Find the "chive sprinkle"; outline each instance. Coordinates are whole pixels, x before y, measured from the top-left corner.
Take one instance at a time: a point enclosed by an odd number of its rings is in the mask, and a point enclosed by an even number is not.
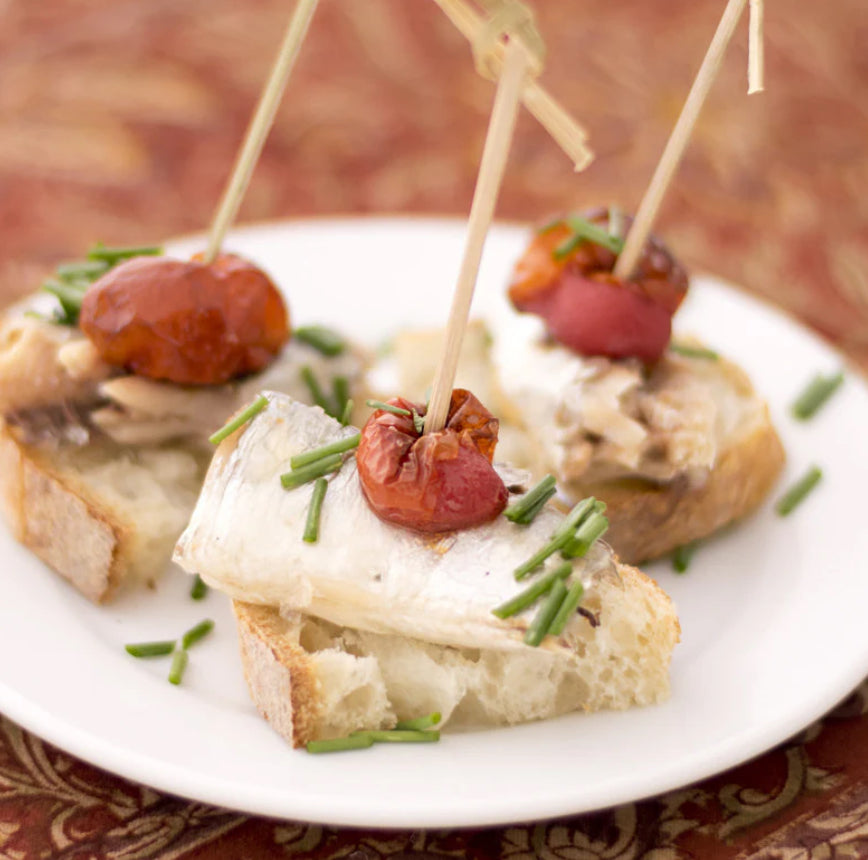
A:
[[[175,685],[179,685],[181,681],[188,662],[188,655],[187,651],[183,649],[179,649],[174,651],[171,665],[168,677],[169,682]]]
[[[678,573],[685,573],[689,566],[692,557],[699,543],[695,541],[678,547],[674,551],[672,557],[672,565],[674,570]]]
[[[592,497],[588,497],[577,504],[566,517],[555,532],[550,542],[536,553],[527,561],[514,570],[514,576],[516,580],[520,580],[541,565],[546,559],[565,546],[575,535],[575,531],[581,522],[594,511],[596,500]]]
[[[376,743],[423,743],[437,742],[440,738],[440,732],[436,730],[377,730],[371,731],[354,732],[350,737],[367,737]]]
[[[264,395],[260,395],[257,399],[220,429],[209,437],[210,444],[218,444],[249,421],[265,408],[268,403],[268,398]]]
[[[202,600],[208,592],[208,586],[200,576],[196,573],[190,593],[190,597],[194,600]]]
[[[340,454],[354,449],[359,445],[361,434],[357,434],[338,440],[316,449],[311,450],[295,456],[290,459],[290,466],[294,470],[334,454]]]
[[[822,470],[816,466],[812,466],[805,475],[790,488],[777,502],[775,508],[779,516],[785,516],[792,512],[818,483],[822,477]]]
[[[322,389],[312,369],[308,364],[301,368],[300,373],[302,380],[307,387],[315,404],[320,407],[328,414],[332,414],[332,407]]]
[[[572,583],[548,629],[548,635],[559,636],[563,631],[570,618],[576,610],[584,594],[584,588],[581,581],[577,580]]]
[[[67,281],[77,281],[81,280],[92,281],[96,279],[110,269],[110,265],[106,261],[102,260],[89,260],[87,261],[75,261],[58,265],[56,269],[56,276],[62,280]]]
[[[572,564],[564,562],[538,579],[527,588],[506,602],[492,610],[493,614],[502,619],[513,616],[535,603],[537,599],[550,590],[556,580],[561,580],[566,578],[572,570]]]
[[[89,261],[103,261],[112,266],[122,261],[142,256],[157,256],[163,253],[162,246],[105,247],[98,244],[89,250],[88,257]]]
[[[340,422],[343,426],[347,426],[350,422],[354,406],[354,402],[350,397],[346,402],[342,413],[340,417]]]
[[[281,484],[286,489],[293,489],[340,469],[343,463],[342,454],[334,454],[319,459],[304,466],[281,475]]]
[[[522,524],[530,524],[549,499],[555,494],[556,490],[555,486],[556,482],[555,477],[549,474],[519,500],[512,504],[505,510],[504,515],[512,522]]]
[[[358,734],[346,737],[315,741],[311,741],[306,744],[306,752],[315,754],[335,752],[367,748],[371,747],[375,741],[367,734]]]
[[[395,730],[400,730],[419,731],[431,728],[441,722],[442,716],[440,712],[433,712],[431,714],[397,722],[395,726]]]
[[[389,412],[393,414],[408,417],[412,415],[411,411],[391,404],[376,400],[367,400],[365,404],[374,409]]]
[[[125,645],[125,650],[132,656],[138,658],[148,658],[160,656],[165,656],[173,652],[177,643],[173,640],[167,640],[165,641],[158,641],[129,644]]]
[[[710,349],[702,347],[696,347],[671,341],[669,345],[669,350],[684,357],[714,361],[718,361],[720,357],[718,353]]]
[[[296,328],[293,332],[294,338],[310,346],[326,356],[334,357],[343,353],[346,347],[346,342],[338,333],[331,329],[321,326],[314,325]]]
[[[557,218],[547,222],[536,230],[537,235],[544,235],[565,224],[564,218]]]
[[[424,433],[425,425],[425,417],[421,416],[414,408],[411,413],[415,431],[420,434],[420,435]]]
[[[332,388],[335,405],[335,409],[332,415],[337,418],[341,416],[349,399],[349,382],[345,376],[335,376],[332,381]]]
[[[181,641],[183,650],[187,650],[206,636],[212,631],[215,625],[213,620],[209,619],[205,619],[184,633]]]
[[[56,319],[57,323],[73,326],[77,324],[85,291],[85,286],[80,287],[70,283],[50,279],[42,284],[42,289],[54,295],[59,301],[62,313]]]
[[[322,506],[325,495],[328,488],[328,481],[323,477],[318,477],[315,482],[312,495],[307,515],[306,523],[303,535],[303,541],[310,543],[314,543],[318,541],[319,526]]]
[[[625,242],[619,237],[610,235],[606,230],[583,218],[574,216],[567,218],[565,222],[572,232],[572,236],[553,250],[552,255],[556,260],[560,260],[572,254],[583,241],[590,241],[605,248],[615,254],[619,254],[623,248]]]
[[[607,530],[609,526],[608,519],[596,510],[580,525],[573,538],[562,548],[562,555],[567,558],[577,558],[585,555],[596,540],[600,538]]]
[[[810,418],[820,409],[843,382],[844,376],[842,372],[829,376],[817,375],[802,392],[794,403],[791,410],[794,417],[799,420],[806,420]]]
[[[542,642],[559,610],[567,593],[566,587],[561,579],[556,579],[547,598],[538,611],[525,634],[524,641],[529,646],[536,647]]]

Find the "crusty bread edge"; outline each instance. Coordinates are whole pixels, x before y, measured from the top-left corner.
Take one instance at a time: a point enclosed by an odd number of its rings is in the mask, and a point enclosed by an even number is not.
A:
[[[0,421],[0,503],[15,538],[93,602],[102,603],[110,598],[132,565],[131,526],[89,494],[86,487],[53,469],[49,458],[19,441],[4,422]]]
[[[261,715],[293,746],[300,747],[314,739],[321,710],[320,687],[313,662],[305,650],[283,635],[284,621],[278,612],[270,607],[233,600],[232,604],[236,619],[243,670],[251,697]]]
[[[689,486],[686,479],[661,486],[639,481],[586,484],[579,482],[564,485],[564,491],[575,500],[592,494],[606,502],[610,528],[606,538],[626,564],[637,564],[666,555],[681,545],[704,538],[725,526],[750,514],[763,502],[780,475],[785,461],[784,449],[770,418],[768,407],[764,407],[762,417],[751,430],[722,451],[706,482],[700,486]]]

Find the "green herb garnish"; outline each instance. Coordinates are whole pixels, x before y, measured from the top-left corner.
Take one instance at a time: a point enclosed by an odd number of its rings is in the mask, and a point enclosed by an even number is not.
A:
[[[524,638],[524,642],[531,647],[537,647],[542,641],[548,632],[562,604],[567,592],[566,587],[562,579],[556,579],[553,584],[546,600],[541,606],[526,632]]]
[[[573,538],[568,541],[562,550],[562,555],[567,558],[574,558],[583,557],[593,544],[597,540],[607,531],[609,524],[608,519],[596,508],[577,529]]]
[[[214,621],[210,619],[205,619],[184,633],[181,641],[183,650],[187,650],[206,636],[214,629]]]
[[[335,376],[332,381],[332,388],[334,403],[334,411],[329,414],[338,419],[343,413],[349,400],[349,383],[346,377],[342,376]]]
[[[675,342],[669,343],[669,350],[684,357],[708,360],[713,361],[718,361],[720,357],[718,353],[710,349],[702,347],[695,347]]]
[[[843,382],[844,376],[842,372],[829,376],[817,375],[802,392],[794,403],[791,410],[794,417],[799,420],[806,420],[810,418],[820,409]]]
[[[354,406],[354,402],[352,399],[348,399],[345,404],[343,411],[340,417],[340,422],[342,426],[347,426],[350,422]]]
[[[554,476],[549,474],[519,500],[512,504],[503,513],[510,521],[521,524],[530,524],[546,503],[556,492],[556,481]]]
[[[148,658],[168,655],[174,651],[176,644],[175,640],[167,640],[163,641],[158,641],[129,644],[125,645],[125,650],[132,656],[138,658]]]
[[[415,718],[396,722],[395,730],[402,730],[419,731],[431,728],[441,722],[442,716],[440,712],[433,712],[431,714]]]
[[[376,743],[427,743],[439,741],[441,733],[437,730],[417,731],[411,730],[375,730],[355,732],[350,737],[367,737]]]
[[[532,571],[541,565],[549,557],[564,547],[571,540],[575,537],[576,530],[582,521],[594,511],[596,501],[592,496],[579,502],[570,512],[562,522],[552,537],[551,541],[515,570],[514,575],[517,580],[521,580]]]
[[[307,387],[309,391],[314,404],[322,408],[328,415],[333,415],[333,408],[331,404],[322,389],[310,365],[306,365],[301,368],[300,373],[302,380]]]
[[[812,466],[805,475],[790,488],[777,502],[775,508],[779,516],[785,516],[792,512],[803,500],[814,487],[818,484],[822,477],[822,470],[816,466]]]
[[[406,417],[411,417],[412,415],[411,411],[391,404],[376,400],[367,400],[366,405],[374,409],[389,412],[389,413]]]
[[[42,284],[42,289],[54,295],[58,300],[61,308],[60,312],[56,312],[52,321],[58,324],[72,326],[77,325],[86,288],[69,282],[50,279]]]
[[[557,636],[561,634],[573,613],[576,611],[584,593],[584,588],[581,581],[575,580],[570,587],[562,601],[558,610],[547,631],[547,635]]]
[[[557,260],[563,259],[573,253],[583,241],[589,241],[607,249],[614,254],[619,254],[624,247],[624,240],[617,236],[612,236],[604,229],[583,218],[576,216],[571,216],[563,220],[572,232],[570,237],[554,249],[552,255]]]
[[[55,271],[56,276],[62,280],[67,281],[84,281],[92,282],[109,270],[110,266],[105,260],[88,260],[86,261],[75,261],[58,265]]]
[[[502,619],[516,615],[533,604],[544,594],[550,590],[556,580],[562,580],[569,576],[572,570],[572,564],[564,562],[538,579],[527,588],[506,602],[492,610],[493,614]]]
[[[321,326],[313,325],[296,328],[293,332],[293,337],[302,342],[312,347],[324,355],[331,357],[339,355],[346,350],[346,342],[338,333],[331,329]]]
[[[673,569],[678,573],[683,573],[687,571],[692,557],[699,543],[695,541],[678,547],[673,551],[672,560]]]
[[[93,261],[103,261],[111,267],[123,261],[142,256],[157,256],[163,254],[162,246],[153,246],[105,247],[98,243],[88,252],[88,260]]]
[[[373,738],[366,734],[359,734],[346,737],[315,741],[311,741],[306,744],[306,751],[309,753],[327,753],[368,748],[372,746],[374,742]]]
[[[169,682],[175,685],[179,685],[181,681],[188,662],[188,653],[185,649],[174,650],[171,666],[168,677]]]
[[[286,489],[293,489],[336,471],[340,469],[343,463],[343,458],[341,454],[333,454],[319,459],[304,466],[281,475],[280,479],[282,486]]]
[[[318,461],[333,454],[340,454],[355,449],[360,443],[361,433],[357,434],[341,439],[318,448],[303,453],[295,456],[290,459],[290,466],[294,470],[307,465]]]
[[[209,442],[216,445],[223,441],[230,435],[248,422],[266,407],[268,403],[268,398],[264,395],[260,395],[257,399],[220,429],[209,437]]]
[[[328,481],[323,477],[318,477],[315,482],[309,507],[303,537],[303,541],[310,543],[315,543],[318,539],[319,527],[322,505],[328,487]]]
[[[208,592],[208,586],[202,579],[199,574],[196,573],[190,593],[190,597],[194,600],[202,600]]]

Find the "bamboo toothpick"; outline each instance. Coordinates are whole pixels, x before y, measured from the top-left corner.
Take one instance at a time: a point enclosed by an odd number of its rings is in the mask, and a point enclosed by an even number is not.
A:
[[[530,78],[525,81],[521,94],[524,105],[546,130],[573,163],[576,173],[583,170],[593,161],[593,154],[587,144],[587,132],[547,91],[534,80]],[[466,0],[434,0],[459,31],[472,43],[484,25],[484,19],[473,10]],[[489,58],[495,71],[502,71],[505,48],[499,44]]]
[[[627,235],[624,247],[617,260],[613,272],[617,278],[629,279],[635,268],[672,178],[681,160],[702,107],[718,72],[724,54],[748,0],[729,0],[714,36],[681,112],[637,212],[636,218]]]
[[[425,433],[442,430],[445,425],[451,398],[451,393],[486,236],[492,219],[507,160],[518,111],[521,91],[528,68],[528,61],[524,48],[516,41],[511,41],[507,47],[490,120],[471,208],[463,258],[454,294],[442,353],[435,377],[425,424]]]
[[[298,0],[269,79],[261,96],[211,227],[204,261],[211,264],[219,252],[226,233],[236,216],[254,169],[274,120],[276,112],[316,7],[319,0]]]

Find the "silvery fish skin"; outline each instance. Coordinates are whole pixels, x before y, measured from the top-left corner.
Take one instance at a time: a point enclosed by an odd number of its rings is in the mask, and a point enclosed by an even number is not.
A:
[[[340,425],[316,407],[308,407],[284,395],[268,392],[269,405],[240,431],[222,443],[215,456],[191,520],[175,549],[175,562],[236,599],[300,611],[337,624],[380,633],[394,633],[445,645],[505,649],[524,648],[522,637],[536,609],[502,621],[491,613],[493,608],[518,594],[529,582],[516,582],[512,571],[547,543],[563,516],[547,506],[529,526],[516,525],[502,516],[487,525],[438,536],[423,535],[382,522],[370,509],[361,488],[353,455],[331,479],[322,510],[318,541],[310,545],[302,540],[313,484],[286,491],[278,480],[293,456],[358,433],[357,429]],[[585,559],[576,560],[573,575],[590,586],[595,575],[617,570],[614,557],[606,545],[598,542]],[[575,628],[588,622],[576,615],[559,638],[546,637],[542,648],[572,656]],[[557,555],[548,560],[549,567],[562,561]]]

